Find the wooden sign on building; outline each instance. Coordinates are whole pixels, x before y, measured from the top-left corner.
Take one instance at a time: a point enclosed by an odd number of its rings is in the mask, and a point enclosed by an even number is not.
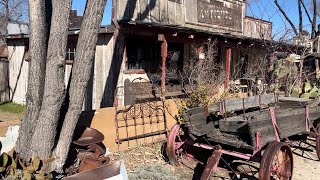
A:
[[[221,27],[225,27],[240,31],[242,31],[242,18],[243,20],[242,11],[242,4],[236,1],[232,1],[212,0],[198,0],[197,3],[198,22],[212,25],[216,25]]]
[[[181,27],[191,28],[197,30],[212,32],[220,32],[238,35],[242,35],[243,29],[243,24],[245,13],[245,5],[244,0],[114,0],[113,3],[114,14],[119,22],[128,23],[126,22],[144,24],[154,24],[166,26]]]

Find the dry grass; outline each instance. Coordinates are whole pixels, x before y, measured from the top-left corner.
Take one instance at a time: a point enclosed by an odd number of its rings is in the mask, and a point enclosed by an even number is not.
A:
[[[121,159],[125,161],[126,168],[128,172],[133,171],[138,167],[147,165],[151,163],[154,164],[167,164],[164,157],[163,152],[165,141],[160,141],[152,144],[142,145],[138,147],[130,149],[129,150],[118,153],[114,153],[112,156],[113,161],[114,160],[119,160]]]

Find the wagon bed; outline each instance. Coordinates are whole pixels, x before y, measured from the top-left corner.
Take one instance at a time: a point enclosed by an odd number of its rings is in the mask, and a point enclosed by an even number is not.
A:
[[[194,137],[199,139],[204,138],[211,142],[242,149],[253,150],[257,146],[256,142],[257,132],[259,132],[261,137],[261,147],[277,139],[275,134],[274,125],[272,121],[271,114],[275,115],[276,124],[282,132],[278,132],[281,139],[306,132],[308,131],[307,127],[306,112],[308,112],[309,120],[312,123],[320,118],[320,106],[308,107],[308,104],[313,101],[298,99],[281,97],[279,102],[270,95],[264,96],[269,98],[268,103],[261,105],[264,102],[262,97],[261,97],[260,107],[258,103],[249,105],[244,104],[244,109],[232,107],[232,110],[241,112],[231,114],[230,110],[224,113],[220,111],[221,104],[208,107],[203,107],[186,110],[184,116],[188,130]],[[235,101],[244,102],[251,102],[244,100],[232,100],[235,105]],[[231,104],[230,101],[226,101],[225,104]]]
[[[295,135],[305,134],[315,138],[317,154],[320,160],[320,129],[319,125],[320,117],[320,108],[317,100],[309,100],[297,98],[280,97],[275,94],[264,95],[232,100],[225,100],[210,106],[194,108],[186,110],[183,115],[185,122],[183,126],[177,125],[173,126],[169,134],[166,148],[169,159],[172,164],[178,165],[183,154],[187,154],[187,157],[194,157],[190,153],[194,152],[193,148],[197,147],[212,151],[212,154],[207,161],[201,179],[210,179],[211,173],[215,171],[218,165],[221,155],[225,154],[248,160],[260,162],[259,175],[259,179],[264,180],[269,180],[273,177],[277,177],[281,179],[291,179],[293,171],[293,156],[289,145],[290,141],[288,138]],[[184,132],[181,136],[181,128]]]

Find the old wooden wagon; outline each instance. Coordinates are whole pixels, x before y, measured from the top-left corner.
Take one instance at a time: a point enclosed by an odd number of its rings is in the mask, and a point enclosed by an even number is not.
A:
[[[220,159],[223,154],[252,161],[260,162],[259,175],[259,179],[263,180],[276,179],[291,179],[293,172],[293,156],[290,147],[290,137],[297,135],[307,135],[313,137],[316,142],[316,152],[320,159],[320,129],[318,125],[320,118],[320,108],[317,101],[283,97],[274,94],[263,95],[231,100],[223,100],[216,104],[210,106],[194,108],[186,110],[183,115],[186,124],[173,126],[168,136],[167,149],[167,154],[171,164],[180,165],[184,156],[194,157],[194,154],[190,153],[190,147],[210,150],[212,154],[207,160],[205,168],[200,179],[210,179],[212,173],[217,169]]]

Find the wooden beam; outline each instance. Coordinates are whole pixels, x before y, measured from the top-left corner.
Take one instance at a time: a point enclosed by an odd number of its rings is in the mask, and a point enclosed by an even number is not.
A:
[[[158,39],[162,41],[161,48],[162,64],[162,70],[161,87],[161,93],[164,98],[165,96],[165,90],[166,74],[166,66],[167,50],[167,45],[168,47],[166,39],[164,35],[160,35],[159,34]]]
[[[231,48],[228,48],[226,51],[226,60],[225,64],[226,62],[225,69],[225,77],[224,88],[227,89],[229,88],[230,74],[230,69],[231,55],[232,51],[231,53]]]

